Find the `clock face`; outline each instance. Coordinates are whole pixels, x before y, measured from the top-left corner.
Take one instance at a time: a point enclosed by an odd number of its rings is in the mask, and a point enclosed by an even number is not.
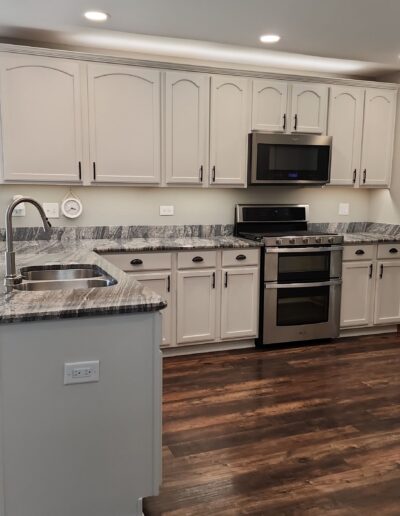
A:
[[[63,201],[62,206],[62,211],[64,215],[65,216],[69,218],[76,218],[80,216],[82,212],[83,209],[82,204],[80,200],[75,198],[68,198]]]

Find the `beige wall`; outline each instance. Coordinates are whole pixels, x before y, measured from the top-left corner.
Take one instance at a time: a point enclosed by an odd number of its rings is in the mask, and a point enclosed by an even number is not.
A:
[[[253,202],[268,203],[310,203],[310,220],[323,222],[338,221],[364,221],[369,219],[369,192],[337,187],[313,188],[255,187],[247,189],[214,189],[172,188],[104,187],[78,187],[71,190],[82,200],[84,207],[83,215],[74,222],[61,217],[52,221],[53,225],[77,225],[82,226],[105,225],[154,225],[177,224],[223,224],[232,223],[235,203]],[[0,190],[0,205],[2,220],[7,205],[15,194],[29,195],[41,202],[61,202],[70,189],[62,186],[1,185]],[[39,224],[40,220],[33,208],[28,208],[26,217],[14,218],[15,226],[34,226]],[[159,204],[173,204],[175,208],[175,216],[159,217]],[[350,202],[350,216],[338,216],[338,202]]]

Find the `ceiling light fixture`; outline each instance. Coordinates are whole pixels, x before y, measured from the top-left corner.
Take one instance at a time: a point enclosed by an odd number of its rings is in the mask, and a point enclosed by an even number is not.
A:
[[[271,34],[265,34],[267,35],[263,35],[260,37],[260,41],[264,43],[275,43],[279,41],[281,39],[279,35]]]
[[[91,21],[101,22],[105,21],[110,17],[107,13],[99,11],[88,11],[84,13],[85,18]]]

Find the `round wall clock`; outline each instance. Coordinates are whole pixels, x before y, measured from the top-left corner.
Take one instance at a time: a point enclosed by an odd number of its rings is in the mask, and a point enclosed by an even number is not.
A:
[[[82,214],[83,208],[82,202],[77,198],[75,197],[66,197],[62,203],[61,208],[62,212],[65,217],[73,219],[78,217]]]

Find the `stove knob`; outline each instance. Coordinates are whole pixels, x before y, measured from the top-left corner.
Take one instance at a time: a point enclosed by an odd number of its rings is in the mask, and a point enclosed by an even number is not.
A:
[[[289,241],[290,244],[295,244],[296,243],[295,238],[290,238]]]
[[[282,239],[278,238],[276,240],[276,245],[281,245],[282,243]]]
[[[309,238],[307,237],[303,237],[303,242],[304,244],[308,244],[309,242]]]
[[[322,242],[322,238],[320,237],[316,237],[315,239],[316,243],[321,243]]]
[[[334,237],[329,237],[328,240],[328,242],[332,244],[333,242],[334,244]]]

